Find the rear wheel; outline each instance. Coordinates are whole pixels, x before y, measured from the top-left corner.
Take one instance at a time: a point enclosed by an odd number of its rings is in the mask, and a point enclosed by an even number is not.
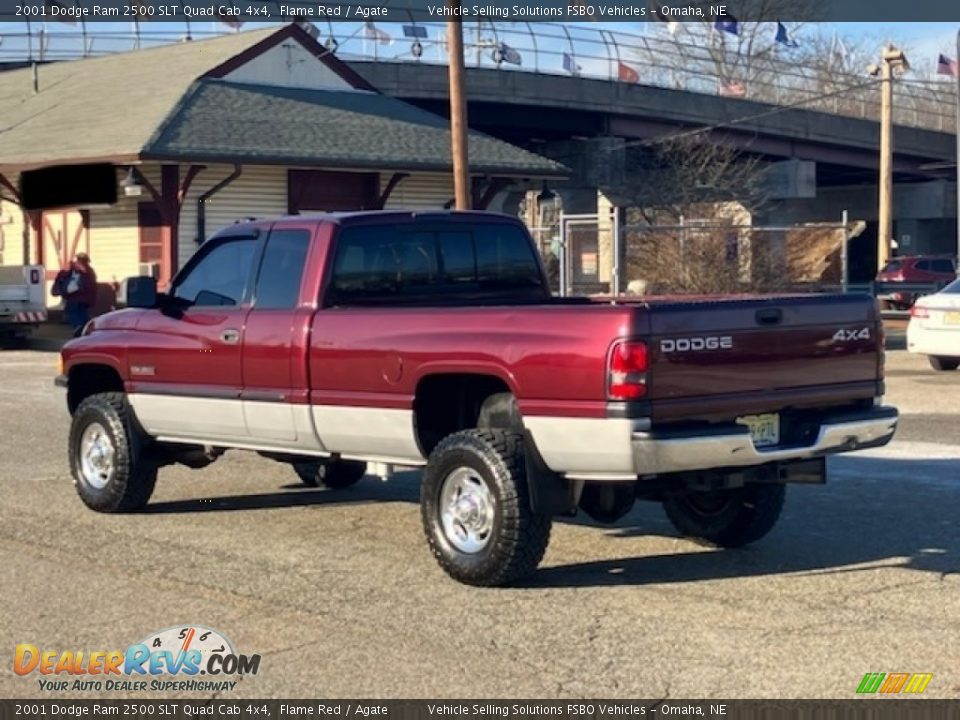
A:
[[[933,356],[929,356],[929,362],[932,368],[937,371],[952,371],[960,367],[960,358],[955,357]]]
[[[698,492],[668,497],[663,504],[667,516],[676,529],[684,535],[717,547],[740,547],[756,541],[768,534],[779,518],[785,498],[785,486],[778,484],[759,484],[753,483],[740,488],[705,492]]]
[[[542,558],[548,545],[551,526],[551,516],[537,513],[531,507],[526,475],[522,435],[500,430],[470,430],[453,434],[442,440],[430,455],[421,486],[421,516],[430,549],[440,565],[451,577],[466,584],[482,586],[503,586],[533,573]]]
[[[157,476],[157,465],[143,454],[149,439],[138,424],[123,393],[103,393],[88,397],[80,404],[73,416],[69,439],[69,460],[75,486],[83,502],[93,510],[109,513],[134,511],[146,505],[154,489]]]
[[[366,463],[359,461],[333,460],[329,461],[319,460],[313,460],[294,463],[293,467],[303,483],[311,487],[325,487],[331,489],[344,489],[357,483],[366,474]]]

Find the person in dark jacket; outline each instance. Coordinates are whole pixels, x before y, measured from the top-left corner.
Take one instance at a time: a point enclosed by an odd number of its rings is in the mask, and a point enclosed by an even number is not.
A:
[[[90,309],[96,304],[97,288],[97,278],[89,257],[86,253],[78,253],[68,267],[61,270],[54,282],[53,294],[64,297],[66,320],[73,330],[75,337],[79,335],[89,319]]]

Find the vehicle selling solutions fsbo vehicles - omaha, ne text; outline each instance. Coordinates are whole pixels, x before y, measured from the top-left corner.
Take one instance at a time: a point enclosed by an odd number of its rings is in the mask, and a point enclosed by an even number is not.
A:
[[[62,349],[62,376],[72,420],[68,458],[77,490],[87,506],[102,512],[130,511],[148,503],[160,467],[177,462],[200,468],[231,447],[249,449],[290,465],[307,484],[343,489],[363,477],[367,462],[424,467],[421,488],[422,521],[431,549],[442,567],[459,581],[481,585],[506,584],[534,570],[546,550],[553,516],[582,510],[598,521],[612,522],[630,510],[636,498],[660,501],[679,532],[723,547],[757,541],[775,525],[788,482],[824,482],[825,455],[886,444],[894,434],[898,412],[883,405],[883,338],[874,300],[866,295],[828,295],[608,300],[552,297],[532,239],[517,218],[478,212],[371,212],[254,221],[224,229],[202,246],[162,295],[149,277],[128,282],[128,308],[98,318]]]

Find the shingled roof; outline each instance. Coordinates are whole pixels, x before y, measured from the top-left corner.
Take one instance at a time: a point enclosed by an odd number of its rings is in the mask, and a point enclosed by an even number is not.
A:
[[[254,164],[289,164],[401,170],[448,170],[450,166],[450,137],[447,120],[373,91],[341,61],[328,56],[323,60],[362,89],[358,90],[306,90],[232,83],[218,78],[217,68],[236,66],[243,58],[291,37],[322,55],[325,50],[295,24],[95,58],[47,64],[38,68],[38,93],[33,91],[33,74],[30,68],[0,73],[0,168],[27,168],[51,164],[96,161],[128,162],[137,159],[244,162]],[[481,133],[471,133],[470,158],[473,172],[536,176],[566,175],[564,166]]]
[[[286,164],[296,162],[359,168],[442,170],[450,169],[451,143],[448,120],[398,100],[373,92],[309,90],[228,83],[220,81],[200,81],[159,136],[144,149],[144,157],[210,161],[238,159],[257,164]],[[480,133],[471,133],[469,149],[471,171],[488,174],[529,173],[539,175],[563,175],[564,167],[542,157]]]
[[[0,73],[0,165],[33,165],[68,160],[139,154],[171,113],[197,78],[276,33],[276,28],[227,35],[209,40],[186,42],[114,55],[39,65],[37,69],[39,92],[34,93],[32,72],[29,68]]]

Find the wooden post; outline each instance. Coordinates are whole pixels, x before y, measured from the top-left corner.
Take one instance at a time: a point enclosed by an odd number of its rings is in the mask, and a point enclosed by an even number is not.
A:
[[[889,261],[893,234],[893,148],[892,142],[893,74],[895,69],[906,69],[908,65],[902,52],[890,44],[884,51],[881,68],[881,124],[879,181],[878,240],[877,267],[880,272]]]
[[[180,189],[179,180],[179,165],[172,165],[166,164],[161,166],[161,183],[159,208],[162,224],[161,232],[163,253],[163,259],[161,265],[161,276],[158,283],[162,288],[167,288],[178,267],[178,231],[180,206],[178,199]]]
[[[452,160],[453,168],[456,210],[469,210],[471,206],[468,157],[467,118],[466,99],[464,89],[464,64],[462,26],[460,20],[449,20],[447,24],[449,61],[449,88],[451,115]],[[459,11],[461,0],[447,0],[448,6],[455,12]]]
[[[957,52],[957,97],[955,139],[956,145],[956,187],[957,209],[957,243],[954,255],[960,254],[960,30],[958,30],[956,46]]]

